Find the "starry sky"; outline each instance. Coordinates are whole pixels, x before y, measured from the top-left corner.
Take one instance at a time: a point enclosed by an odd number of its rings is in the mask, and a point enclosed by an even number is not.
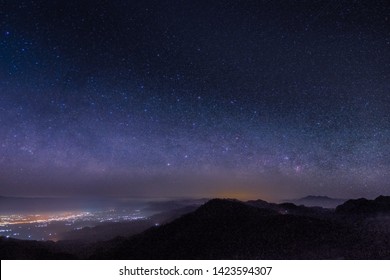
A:
[[[282,199],[312,194],[339,197],[371,197],[390,193],[390,6],[389,1],[175,1],[108,1],[74,0],[11,1],[1,0],[0,5],[0,195],[29,196],[60,196],[203,197],[224,196],[244,198]]]

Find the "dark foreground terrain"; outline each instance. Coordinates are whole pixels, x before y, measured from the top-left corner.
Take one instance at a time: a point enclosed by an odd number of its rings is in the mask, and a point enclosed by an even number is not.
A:
[[[233,200],[213,199],[191,212],[162,225],[152,227],[140,233],[126,237],[118,237],[107,241],[87,242],[80,240],[52,242],[26,241],[12,239],[0,238],[0,259],[7,259],[390,259],[390,197],[381,196],[374,200],[359,199],[347,201],[334,210],[317,207],[297,206],[291,203],[274,204],[259,200],[244,202]]]

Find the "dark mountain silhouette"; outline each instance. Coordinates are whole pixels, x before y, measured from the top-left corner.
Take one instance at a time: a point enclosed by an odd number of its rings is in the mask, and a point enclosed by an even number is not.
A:
[[[390,196],[380,196],[373,200],[369,200],[364,198],[348,200],[344,204],[340,205],[336,208],[336,213],[347,214],[360,214],[358,215],[365,214],[381,214],[390,213]]]
[[[44,242],[23,240],[9,239],[0,236],[0,259],[4,260],[7,259],[11,260],[14,259],[46,259],[48,260],[53,259],[57,260],[70,259],[75,259],[76,256],[63,251],[57,249],[56,243],[50,241]]]
[[[275,210],[254,207],[238,201],[214,199],[210,201],[192,213],[186,215],[170,223],[127,239],[118,239],[111,243],[109,249],[100,248],[90,257],[94,259],[301,259],[346,258],[356,242],[357,238],[354,231],[337,222],[310,217],[290,215],[281,215]]]
[[[313,207],[317,206],[318,207],[331,208],[335,208],[346,201],[346,199],[341,199],[331,198],[327,196],[316,196],[310,195],[305,197],[297,199],[285,200],[285,202],[293,203],[297,205],[303,205],[309,207]]]
[[[379,209],[384,214],[389,208],[389,197],[379,197],[373,201],[361,200],[347,201],[335,211],[316,207],[297,206],[291,203],[274,204],[259,200],[244,202],[226,199],[213,199],[191,212],[159,226],[154,226],[139,234],[88,244],[72,241],[48,242],[24,241],[0,238],[0,259],[64,259],[68,258],[93,259],[390,259],[390,226],[386,215],[358,215],[354,213],[374,213],[372,209]]]

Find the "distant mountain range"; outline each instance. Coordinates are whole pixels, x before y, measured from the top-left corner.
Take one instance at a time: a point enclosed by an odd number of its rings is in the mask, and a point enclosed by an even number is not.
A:
[[[0,238],[0,259],[61,259],[66,258],[75,259],[79,258],[86,259],[390,259],[390,197],[381,196],[374,200],[349,200],[334,210],[317,207],[298,206],[291,203],[274,204],[261,200],[244,202],[226,199],[214,199],[191,211],[159,226],[154,226],[140,233],[125,237],[118,237],[110,240],[86,244],[79,241],[41,242]]]
[[[347,199],[341,199],[331,198],[327,196],[316,196],[310,195],[305,197],[297,199],[285,200],[285,202],[289,202],[293,203],[297,205],[302,205],[311,207],[315,206],[327,208],[335,208],[339,205],[343,204],[346,200]]]

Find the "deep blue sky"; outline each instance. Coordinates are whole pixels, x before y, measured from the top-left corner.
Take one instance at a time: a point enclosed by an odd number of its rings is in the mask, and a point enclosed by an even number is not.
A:
[[[54,1],[0,1],[0,195],[98,195],[153,196],[217,196],[258,197],[272,199],[314,194],[343,197],[372,196],[390,193],[390,5],[387,1]]]

